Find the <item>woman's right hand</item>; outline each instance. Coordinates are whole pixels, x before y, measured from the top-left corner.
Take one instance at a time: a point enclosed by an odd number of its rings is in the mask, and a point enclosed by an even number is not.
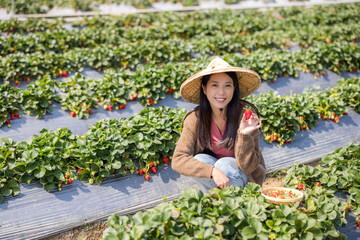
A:
[[[228,177],[219,169],[215,167],[214,166],[212,173],[212,178],[213,178],[216,185],[222,189],[226,188],[230,186],[230,181]]]

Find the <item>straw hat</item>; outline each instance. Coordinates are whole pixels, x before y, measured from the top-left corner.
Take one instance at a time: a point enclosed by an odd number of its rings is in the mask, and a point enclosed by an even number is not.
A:
[[[230,72],[234,72],[237,74],[238,82],[239,86],[240,98],[244,98],[249,95],[255,92],[260,86],[261,82],[261,78],[256,72],[249,69],[234,67],[231,66],[225,61],[219,57],[214,57],[205,69],[188,78],[185,82],[183,82],[180,88],[180,93],[182,98],[190,103],[199,104],[200,100],[200,96],[201,80],[203,76],[217,73]]]

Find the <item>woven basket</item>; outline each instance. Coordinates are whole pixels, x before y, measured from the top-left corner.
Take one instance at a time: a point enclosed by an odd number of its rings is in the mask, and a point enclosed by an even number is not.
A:
[[[304,196],[302,192],[298,190],[290,188],[278,187],[270,187],[263,189],[263,190],[262,194],[268,202],[275,204],[279,204],[283,203],[287,204],[290,203],[301,202]],[[276,198],[265,195],[267,193],[270,191],[278,190],[291,191],[298,196],[297,198],[289,199],[284,199]]]

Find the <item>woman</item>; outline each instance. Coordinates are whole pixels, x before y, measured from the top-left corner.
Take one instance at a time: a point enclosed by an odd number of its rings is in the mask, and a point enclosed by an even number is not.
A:
[[[232,185],[244,187],[249,182],[255,182],[262,185],[266,172],[265,163],[259,145],[261,122],[257,114],[252,112],[250,118],[247,120],[244,113],[249,107],[258,112],[255,106],[241,99],[253,93],[259,88],[261,81],[257,73],[248,69],[233,67],[219,57],[215,57],[204,70],[190,77],[181,85],[180,92],[183,99],[191,103],[200,105],[188,113],[183,120],[183,129],[173,155],[172,164],[173,169],[184,175],[201,178],[212,178],[217,186],[221,188],[226,188]]]

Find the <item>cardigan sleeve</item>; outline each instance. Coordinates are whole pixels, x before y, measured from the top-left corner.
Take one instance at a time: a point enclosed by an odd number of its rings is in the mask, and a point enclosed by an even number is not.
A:
[[[264,159],[261,151],[259,145],[259,140],[260,130],[255,130],[248,134],[242,134],[238,129],[238,139],[235,147],[235,151],[236,164],[239,169],[247,175],[249,180],[257,183],[261,186],[266,173],[266,168]]]
[[[185,117],[183,124],[183,129],[179,139],[175,148],[172,160],[172,168],[176,171],[183,175],[201,178],[211,178],[212,171],[214,166],[204,163],[196,159],[192,156],[195,152],[197,139],[196,136],[196,124],[197,118],[195,112],[194,112]]]

